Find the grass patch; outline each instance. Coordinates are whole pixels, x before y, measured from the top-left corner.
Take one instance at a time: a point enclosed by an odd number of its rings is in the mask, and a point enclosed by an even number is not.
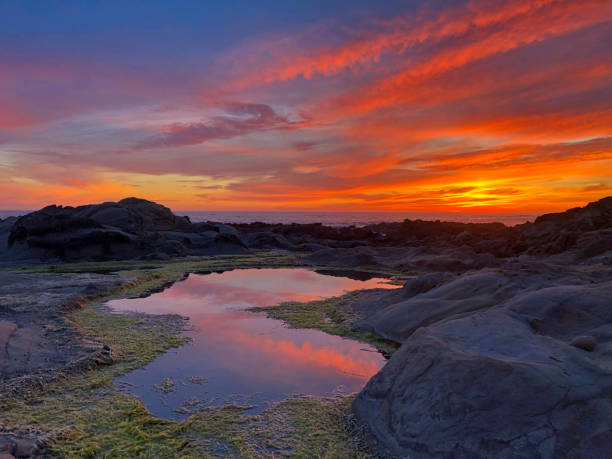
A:
[[[299,260],[304,257],[304,254],[299,254],[269,251],[256,251],[251,254],[227,255],[217,255],[181,258],[163,261],[123,260],[52,264],[44,264],[28,266],[17,268],[5,268],[6,271],[33,273],[102,273],[126,271],[148,271],[156,269],[163,269],[190,272],[201,269],[207,270],[248,268],[259,267],[270,267],[293,266],[300,264]]]
[[[359,317],[358,313],[350,306],[363,295],[365,291],[353,291],[341,296],[307,302],[285,302],[275,306],[249,308],[250,311],[266,312],[268,317],[284,321],[290,328],[303,328],[318,329],[330,334],[355,339],[374,346],[386,355],[390,355],[398,349],[400,345],[393,341],[385,339],[373,333],[355,330],[352,325]]]

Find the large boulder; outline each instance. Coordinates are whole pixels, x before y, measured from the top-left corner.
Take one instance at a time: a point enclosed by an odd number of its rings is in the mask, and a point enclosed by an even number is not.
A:
[[[465,275],[424,292],[382,308],[358,324],[359,328],[373,332],[388,339],[398,342],[403,342],[418,328],[440,321],[481,309],[489,308],[514,295],[519,287],[516,281],[498,272],[485,270],[477,273]],[[411,289],[409,283],[407,290]],[[426,289],[427,285],[422,286]]]
[[[486,308],[460,314],[454,308],[448,315],[432,318],[433,310],[429,312],[411,310],[416,315],[428,314],[431,322],[410,332],[401,320],[412,321],[410,314],[396,320],[404,333],[404,343],[387,364],[365,387],[353,404],[357,418],[366,425],[390,454],[414,458],[514,458],[609,457],[612,434],[612,281],[609,270],[602,278],[585,281],[577,277],[564,279],[563,285],[551,286],[541,279],[503,281],[492,276],[489,288],[484,281],[490,274],[465,276],[415,297],[432,296],[454,298],[461,282],[472,294],[478,304],[478,291],[486,291],[495,301]],[[496,289],[507,292],[494,298]],[[423,305],[425,311],[435,304]],[[589,346],[577,346],[588,341]]]
[[[11,227],[6,248],[0,258],[11,260],[27,259],[54,260],[75,260],[127,259],[147,256],[151,254],[165,254],[171,257],[193,255],[222,253],[227,254],[249,252],[237,235],[224,225],[211,225],[208,232],[190,222],[188,218],[175,216],[167,207],[142,199],[128,198],[115,203],[111,202],[75,207],[50,206],[19,218]]]
[[[162,205],[142,199],[134,198],[126,198],[116,203],[112,202],[95,205],[82,206],[75,209],[74,217],[90,219],[106,226],[114,227],[133,234],[141,234],[147,232],[182,230],[191,231],[191,224],[188,218],[175,216],[170,209]]]

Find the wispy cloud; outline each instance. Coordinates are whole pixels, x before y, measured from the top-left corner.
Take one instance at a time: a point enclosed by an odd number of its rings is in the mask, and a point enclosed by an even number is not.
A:
[[[181,208],[435,209],[480,208],[491,210],[556,210],[580,204],[609,193],[612,168],[612,68],[608,43],[612,40],[612,3],[604,0],[503,0],[497,3],[484,0],[414,2],[402,9],[363,6],[378,18],[344,21],[352,5],[339,1],[327,16],[268,27],[229,29],[220,37],[197,22],[173,30],[171,36],[181,36],[182,48],[169,46],[162,39],[132,43],[111,45],[77,53],[78,37],[62,42],[59,31],[42,52],[39,36],[16,52],[0,39],[0,207],[12,207],[16,198],[28,205],[114,199],[125,193],[163,200]],[[135,38],[143,25],[130,19]],[[105,44],[108,37],[103,34],[95,37]]]
[[[287,128],[294,124],[286,118],[277,114],[270,106],[263,104],[235,104],[227,106],[227,114],[222,116],[214,116],[208,122],[184,124],[174,124],[168,127],[166,131],[146,138],[134,146],[135,149],[142,149],[183,146],[200,144],[213,139],[226,139],[258,131]]]

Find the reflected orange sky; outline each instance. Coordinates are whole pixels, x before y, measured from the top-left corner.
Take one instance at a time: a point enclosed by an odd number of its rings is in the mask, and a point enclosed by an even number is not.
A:
[[[20,42],[0,43],[8,51],[0,55],[0,209],[34,209],[53,203],[75,205],[137,196],[159,202],[175,210],[254,210],[548,212],[579,206],[612,194],[612,2],[604,0],[504,0],[497,2],[481,0],[394,2],[379,4],[339,1],[298,13],[283,3],[269,10],[248,4],[240,11],[225,12],[220,5],[205,12],[170,12],[150,6],[149,17],[131,19],[112,14],[112,1],[107,15],[84,11],[56,12],[58,16],[89,24],[87,52],[79,50],[69,28],[59,19],[47,21],[43,36],[27,29],[32,20],[22,11],[7,16],[23,22]],[[131,39],[118,39],[107,33],[120,18]],[[175,20],[171,34],[159,24]],[[217,22],[225,33],[214,32]]]
[[[248,269],[201,275],[192,275],[164,291],[145,298],[113,300],[107,304],[115,310],[144,312],[158,314],[176,313],[189,317],[191,343],[165,354],[143,369],[137,370],[122,379],[139,388],[135,391],[155,414],[167,416],[170,411],[191,396],[224,398],[236,393],[246,395],[260,393],[261,400],[274,401],[294,393],[321,396],[330,396],[340,389],[348,394],[357,391],[386,363],[383,356],[370,345],[326,334],[318,330],[289,328],[283,322],[268,318],[265,313],[246,311],[250,307],[272,305],[285,301],[305,301],[339,295],[352,290],[366,288],[398,288],[381,279],[375,278],[363,281],[325,275],[304,269]],[[151,385],[168,376],[179,382],[194,374],[208,379],[201,387],[182,383],[177,393],[161,405]]]

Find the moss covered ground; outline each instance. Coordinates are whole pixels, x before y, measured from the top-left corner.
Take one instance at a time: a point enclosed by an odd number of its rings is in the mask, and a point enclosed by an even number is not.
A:
[[[88,338],[111,346],[114,363],[62,375],[41,387],[32,387],[9,397],[0,395],[0,429],[28,429],[48,438],[43,454],[49,457],[274,457],[373,457],[372,453],[351,424],[349,412],[351,397],[327,399],[303,398],[286,400],[257,415],[246,414],[248,406],[228,405],[218,408],[202,405],[183,421],[164,420],[153,417],[139,400],[118,390],[113,384],[114,378],[146,364],[170,348],[183,344],[184,319],[176,315],[116,314],[110,312],[103,304],[107,299],[140,295],[153,291],[181,278],[187,272],[218,271],[238,268],[300,266],[299,260],[295,255],[258,253],[254,255],[209,257],[160,263],[128,262],[87,263],[29,267],[20,270],[30,272],[129,272],[131,280],[104,297],[93,298],[82,308],[70,314],[69,322]],[[358,336],[343,328],[343,317],[334,316],[339,310],[332,307],[335,300],[316,307],[333,320],[333,326],[326,326],[326,331],[372,342],[372,337]],[[321,325],[318,316],[302,323]],[[299,326],[297,319],[287,319],[292,325]]]
[[[372,345],[388,356],[389,356],[399,348],[399,344],[393,341],[385,339],[375,334],[354,329],[351,324],[359,318],[357,312],[350,306],[365,292],[361,291],[353,291],[341,296],[306,302],[285,302],[274,306],[250,308],[251,311],[265,312],[268,317],[284,321],[289,326],[293,328],[303,328],[318,329],[330,334],[354,339]]]

